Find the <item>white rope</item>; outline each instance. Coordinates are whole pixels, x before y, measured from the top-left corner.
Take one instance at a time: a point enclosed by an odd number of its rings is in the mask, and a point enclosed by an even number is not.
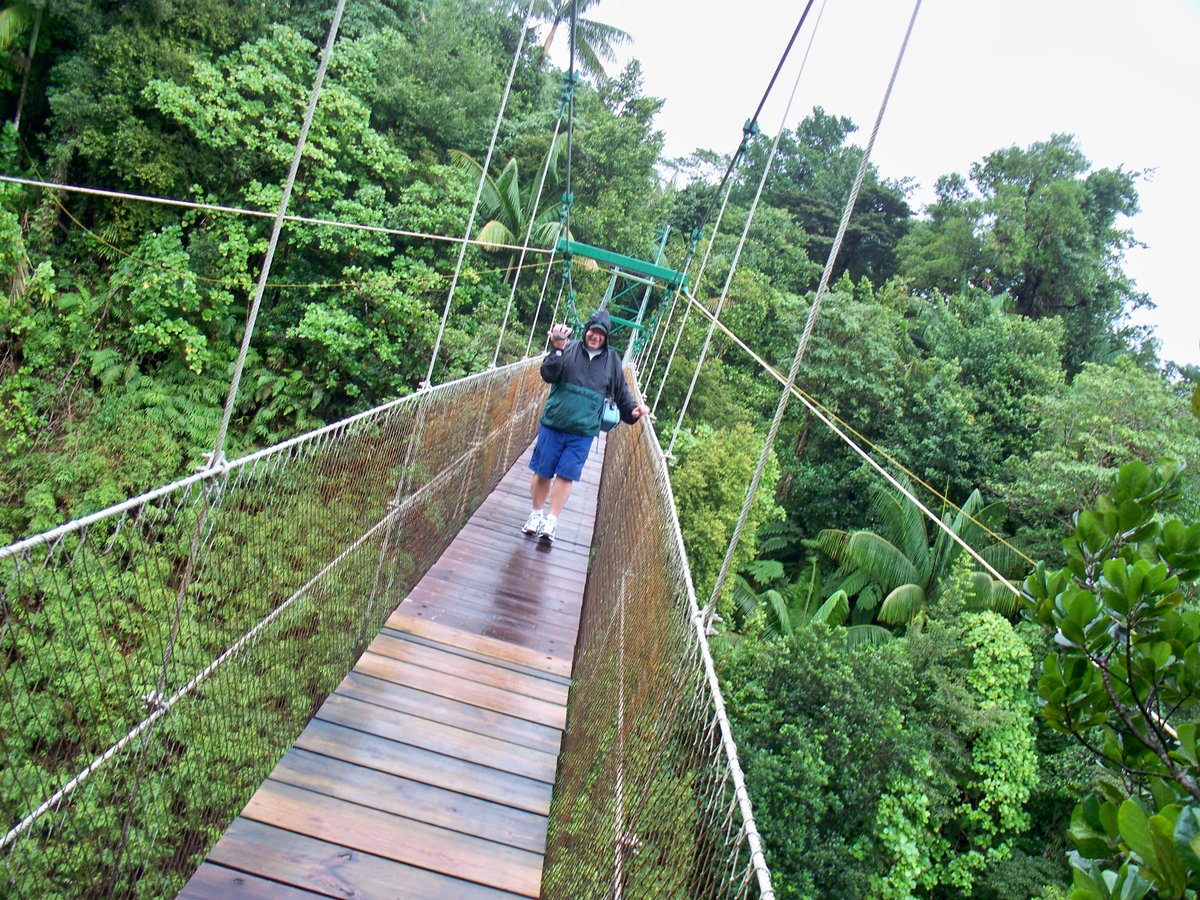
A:
[[[107,198],[157,204],[199,211],[225,213],[262,218],[271,218],[277,216],[276,212],[167,198],[22,178],[14,176],[0,175],[0,182]],[[360,231],[394,236],[450,243],[459,243],[496,249],[519,250],[528,250],[534,253],[547,253],[551,251],[545,249],[520,245],[498,244],[460,237],[455,237],[390,227],[287,214],[283,216],[284,222]]]
[[[561,114],[557,121],[543,167],[536,196],[529,212],[529,220],[510,292],[491,365],[495,367],[498,361],[502,342],[514,301],[527,250],[530,244],[533,229],[548,173],[552,153],[558,138],[562,120]]]
[[[522,24],[522,31],[516,46],[512,63],[502,96],[496,120],[484,163],[481,168],[480,178],[464,234],[464,241],[461,245],[454,274],[441,317],[439,328],[431,354],[428,370],[423,385],[427,387],[433,384],[433,374],[457,284],[460,276],[467,246],[466,239],[470,237],[495,148],[515,75],[529,28],[529,20],[535,0],[529,0]]]
[[[847,199],[833,244],[830,249],[825,266],[784,390],[781,394],[773,420],[745,498],[740,516],[735,527],[705,612],[706,616],[711,616],[730,570],[735,553],[759,484],[773,448],[773,444],[794,388],[797,375],[825,292],[865,175],[871,154],[922,0],[916,0],[912,13],[869,139],[861,160],[851,192]]]
[[[760,181],[750,208],[715,310],[715,316],[718,320],[728,296],[728,292],[734,276],[767,180],[799,86],[825,7],[823,2],[799,68],[761,176]],[[680,410],[667,452],[669,457],[677,439],[711,342],[713,329],[710,325],[693,373],[692,379]]]
[[[238,357],[209,467],[219,467],[224,459],[224,445],[261,301],[264,293],[286,213],[330,58],[346,0],[338,0],[307,107],[291,164],[284,187],[258,283],[248,316]]]

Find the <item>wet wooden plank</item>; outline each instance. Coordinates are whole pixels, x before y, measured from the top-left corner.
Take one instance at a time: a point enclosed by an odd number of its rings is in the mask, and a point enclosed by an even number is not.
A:
[[[571,671],[570,662],[530,652],[526,648],[479,634],[412,616],[408,613],[407,604],[403,604],[388,618],[387,627],[400,631],[413,633],[442,643],[501,659],[544,670],[563,676],[569,676]]]
[[[337,694],[416,715],[423,715],[468,732],[491,736],[556,755],[561,743],[561,730],[416,689],[409,686],[390,683],[354,670],[338,688]]]
[[[455,607],[449,607],[440,603],[430,603],[412,599],[407,603],[406,611],[413,616],[448,626],[474,632],[489,638],[505,641],[533,652],[557,660],[569,670],[573,660],[575,641],[573,636],[569,639],[546,628],[494,612],[486,612],[465,602]]]
[[[339,725],[469,762],[543,782],[553,784],[556,765],[556,756],[492,737],[464,731],[436,721],[345,697],[335,693],[327,699],[317,713],[316,719]]]
[[[534,676],[526,675],[483,662],[459,656],[385,633],[378,636],[371,644],[372,652],[437,671],[453,673],[461,677],[526,696],[565,705],[569,689],[564,685]]]
[[[460,701],[562,730],[565,726],[565,707],[534,698],[512,693],[451,674],[431,670],[367,651],[360,659],[354,670],[381,679],[414,686],[425,692]]]
[[[315,900],[326,895],[273,881],[206,861],[192,877],[178,896],[192,900],[269,900]]]
[[[483,591],[466,587],[448,587],[428,577],[410,593],[406,603],[415,613],[422,606],[431,611],[456,611],[461,615],[470,616],[482,622],[490,619],[505,622],[562,640],[574,642],[579,612],[530,603],[495,590]],[[447,595],[453,596],[453,604],[447,601]]]
[[[573,682],[570,678],[542,670],[538,670],[520,664],[485,656],[470,650],[437,642],[410,632],[400,632],[386,627],[379,632],[417,644],[441,650],[447,653],[509,669],[513,671],[545,679],[569,688]]]
[[[450,757],[415,746],[390,740],[320,720],[313,720],[297,741],[296,747],[473,797],[498,803],[541,815],[548,814],[552,787],[546,783],[479,764]]]
[[[210,861],[236,871],[238,866],[251,862],[263,877],[272,879],[281,892],[267,897],[284,896],[285,885],[320,896],[360,900],[375,898],[396,898],[400,900],[425,900],[444,897],[465,900],[512,900],[516,895],[451,877],[344,846],[335,841],[326,841],[240,817],[230,828],[210,856]],[[182,896],[192,897],[190,883]]]
[[[541,855],[365,807],[268,779],[252,798],[244,813],[245,817],[349,848],[525,896],[536,897],[540,893]]]
[[[272,780],[452,830],[462,831],[499,843],[538,853],[544,852],[546,839],[546,818],[429,785],[294,748],[284,756],[271,775]]]

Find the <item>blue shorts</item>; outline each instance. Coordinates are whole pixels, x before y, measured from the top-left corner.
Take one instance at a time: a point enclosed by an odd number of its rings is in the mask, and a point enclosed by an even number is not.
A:
[[[569,481],[578,481],[589,454],[594,437],[578,435],[563,432],[541,425],[539,429],[537,440],[529,466],[532,471],[539,476],[548,479],[556,476]]]

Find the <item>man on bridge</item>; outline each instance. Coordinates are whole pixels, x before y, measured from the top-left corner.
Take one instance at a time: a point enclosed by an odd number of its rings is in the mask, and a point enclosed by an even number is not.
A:
[[[582,340],[569,341],[572,330],[564,324],[553,325],[547,334],[553,346],[541,364],[541,378],[552,386],[540,420],[540,429],[530,464],[532,509],[522,529],[526,535],[535,535],[546,544],[553,543],[558,517],[583,469],[593,441],[600,430],[604,401],[609,397],[615,402],[622,420],[632,425],[650,410],[635,400],[628,388],[620,355],[608,347],[608,336],[612,327],[608,310],[600,309],[589,317]],[[550,502],[549,514],[542,514],[548,497]]]

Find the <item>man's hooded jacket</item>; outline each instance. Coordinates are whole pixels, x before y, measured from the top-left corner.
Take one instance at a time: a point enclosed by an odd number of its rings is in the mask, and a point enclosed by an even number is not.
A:
[[[592,437],[600,432],[602,405],[606,398],[613,398],[624,420],[629,425],[637,421],[631,416],[638,403],[630,394],[624,375],[620,355],[608,347],[608,339],[612,326],[608,310],[601,309],[592,314],[583,330],[598,328],[605,333],[605,341],[599,353],[591,358],[584,339],[572,340],[561,350],[552,348],[541,364],[540,374],[543,380],[552,385],[540,423],[558,431]]]

